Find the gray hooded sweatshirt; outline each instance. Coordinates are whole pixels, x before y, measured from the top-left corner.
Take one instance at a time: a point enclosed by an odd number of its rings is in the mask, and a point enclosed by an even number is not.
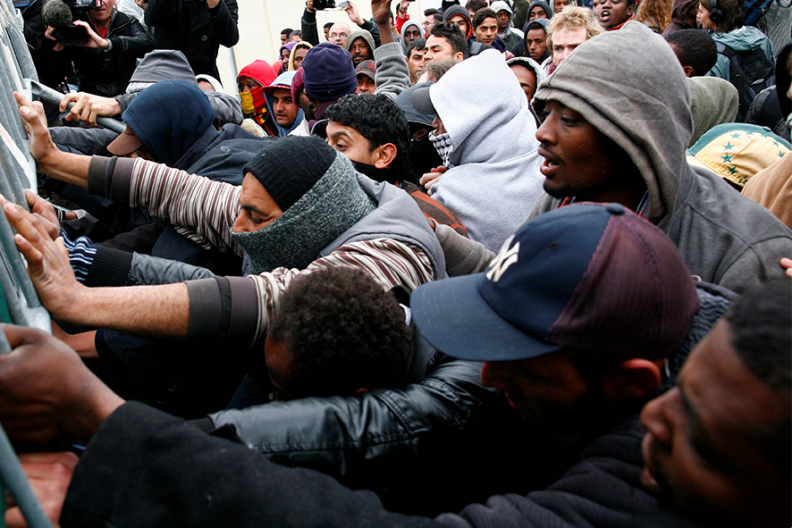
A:
[[[454,145],[448,157],[452,167],[439,178],[432,188],[432,197],[459,215],[472,238],[495,252],[521,223],[527,210],[542,193],[543,177],[539,171],[541,159],[537,152],[536,123],[528,108],[527,99],[516,78],[497,50],[487,50],[456,65],[429,89],[431,100]]]
[[[693,130],[690,88],[676,57],[664,40],[639,22],[630,22],[619,31],[601,35],[579,47],[538,89],[535,98],[538,103],[555,100],[575,110],[623,149],[639,170],[647,186],[650,199],[649,218],[675,242],[694,276],[739,292],[769,277],[784,275],[778,261],[783,257],[792,255],[792,232],[768,211],[735,191],[719,177],[708,170],[691,168],[686,162],[685,151]],[[559,201],[546,194],[534,206],[529,217],[554,209]]]
[[[639,170],[646,184],[650,200],[649,219],[661,228],[678,247],[692,274],[703,280],[740,292],[770,277],[780,277],[785,274],[779,263],[781,258],[792,254],[792,232],[767,210],[734,190],[712,171],[689,167],[684,154],[693,130],[689,84],[675,56],[665,41],[639,22],[629,22],[620,31],[603,34],[583,44],[540,86],[534,100],[535,106],[551,100],[558,101],[578,112],[625,151]],[[453,276],[484,271],[494,255],[479,245],[456,235],[450,230],[438,225],[436,231],[445,251],[448,274]],[[560,201],[544,193],[530,212],[529,219],[556,208]]]

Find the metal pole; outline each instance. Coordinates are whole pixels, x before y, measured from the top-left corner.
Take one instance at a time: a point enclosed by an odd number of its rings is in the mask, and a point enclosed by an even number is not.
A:
[[[55,104],[59,104],[64,95],[51,88],[36,81],[26,79],[30,84],[33,95],[44,101]],[[97,117],[97,124],[108,129],[120,134],[125,131],[126,127],[123,122],[107,117]],[[66,108],[70,108],[76,103],[72,102]]]

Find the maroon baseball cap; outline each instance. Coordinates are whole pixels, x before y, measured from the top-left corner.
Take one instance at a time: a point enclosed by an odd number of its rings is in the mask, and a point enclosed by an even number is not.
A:
[[[541,356],[566,347],[605,356],[656,360],[674,353],[686,338],[699,303],[693,279],[676,246],[660,229],[618,204],[581,204],[562,207],[534,218],[508,239],[486,273],[431,282],[420,287],[411,297],[411,309],[418,328],[431,344],[450,356],[478,361],[511,361]]]

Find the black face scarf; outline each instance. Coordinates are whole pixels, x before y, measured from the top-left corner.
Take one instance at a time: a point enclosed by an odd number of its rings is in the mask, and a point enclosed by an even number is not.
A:
[[[402,179],[398,173],[391,168],[379,169],[372,165],[352,161],[354,168],[359,172],[378,182],[385,182],[393,184],[397,183]]]
[[[411,140],[411,146],[409,158],[415,167],[415,170],[421,175],[429,172],[433,169],[443,164],[442,158],[439,155],[430,140],[428,134],[423,137],[424,138]]]

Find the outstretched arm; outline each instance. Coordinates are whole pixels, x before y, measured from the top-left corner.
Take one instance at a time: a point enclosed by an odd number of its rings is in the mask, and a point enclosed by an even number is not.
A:
[[[9,221],[16,231],[15,241],[28,263],[28,270],[41,301],[56,320],[102,328],[109,328],[158,337],[182,338],[187,336],[189,317],[189,293],[185,283],[151,286],[139,286],[120,288],[86,288],[75,279],[63,241],[60,237],[54,242],[49,236],[45,224],[37,217],[0,197],[0,202]]]

